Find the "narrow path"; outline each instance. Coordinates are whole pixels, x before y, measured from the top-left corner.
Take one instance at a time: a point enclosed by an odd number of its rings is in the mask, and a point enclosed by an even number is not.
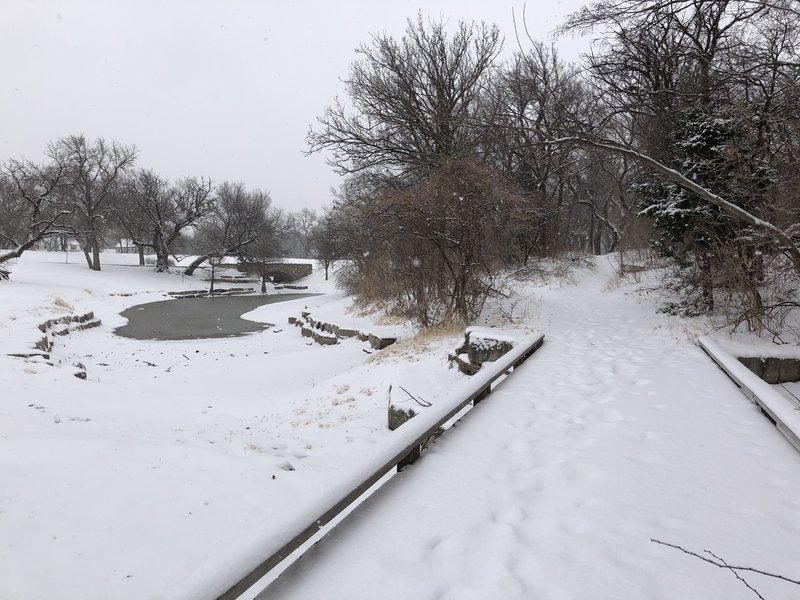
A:
[[[145,340],[179,340],[236,337],[268,328],[271,325],[242,319],[241,315],[262,305],[298,299],[315,295],[316,294],[281,294],[191,298],[175,300],[167,300],[134,306],[119,314],[128,319],[128,323],[116,329],[114,333],[126,337]]]
[[[725,600],[756,597],[730,573],[649,541],[653,537],[697,551],[711,550],[730,562],[800,576],[800,457],[724,374],[662,316],[619,291],[607,292],[603,273],[587,277],[579,287],[544,290],[538,326],[548,335],[544,348],[415,464],[392,481],[261,595],[259,599],[356,598],[478,599],[697,598]],[[793,598],[800,590],[753,575],[747,577],[767,599]]]

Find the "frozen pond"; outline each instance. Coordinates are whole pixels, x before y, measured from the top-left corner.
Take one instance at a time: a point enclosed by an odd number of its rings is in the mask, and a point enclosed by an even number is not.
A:
[[[117,335],[137,339],[166,340],[184,340],[241,336],[249,333],[261,331],[272,325],[243,319],[242,315],[262,305],[292,300],[317,295],[305,293],[291,294],[257,295],[217,297],[207,297],[160,301],[134,306],[119,314],[128,319],[128,323],[114,330]]]

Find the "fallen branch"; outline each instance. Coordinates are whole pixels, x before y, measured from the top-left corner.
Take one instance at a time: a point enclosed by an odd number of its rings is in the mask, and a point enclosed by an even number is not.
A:
[[[732,572],[760,598],[764,600],[762,596],[747,583],[737,572],[742,571],[750,572],[787,582],[800,586],[800,580],[795,580],[782,575],[765,571],[751,567],[730,565],[712,552],[708,550],[703,551],[713,557],[713,559],[707,557],[686,549],[678,545],[665,542],[651,538],[651,542],[678,550],[686,554],[700,559],[719,568],[730,570]]]
[[[739,581],[740,581],[749,589],[761,600],[765,600],[763,596],[754,588],[740,575],[736,571],[731,569],[731,571]],[[730,566],[723,559],[719,557],[709,550],[704,551],[709,554],[713,557],[719,561],[726,567],[730,569]]]
[[[429,407],[433,404],[419,397],[415,396],[409,392],[405,388],[398,386],[400,390],[401,390],[405,393],[419,405],[425,407]]]

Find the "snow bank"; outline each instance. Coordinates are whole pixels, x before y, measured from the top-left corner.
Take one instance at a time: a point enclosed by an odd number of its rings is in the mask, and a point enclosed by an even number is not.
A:
[[[754,357],[795,358],[800,359],[800,347],[795,345],[785,344],[776,344],[754,336],[748,336],[743,339],[714,339],[715,343],[726,352],[736,357]]]
[[[699,344],[728,375],[740,386],[747,396],[762,408],[776,424],[779,430],[796,449],[800,452],[800,414],[788,399],[752,372],[735,358],[726,352],[719,343],[709,337],[705,336],[699,339]]]

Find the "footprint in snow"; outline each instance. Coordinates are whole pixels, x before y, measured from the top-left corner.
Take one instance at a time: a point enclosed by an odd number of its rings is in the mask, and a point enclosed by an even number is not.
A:
[[[638,459],[640,463],[647,465],[660,465],[666,463],[663,457],[658,455],[650,454],[642,454]]]
[[[510,453],[517,454],[524,454],[530,452],[530,445],[526,442],[522,440],[516,440],[507,445],[507,449]]]
[[[625,416],[621,411],[611,410],[604,413],[602,417],[603,422],[611,424],[617,423],[625,420]]]
[[[526,518],[526,513],[521,507],[509,507],[502,510],[496,511],[492,513],[492,520],[497,523],[505,525],[514,525],[519,523]]]
[[[497,471],[490,473],[487,477],[490,481],[497,482],[503,482],[508,479],[507,475],[505,471]]]
[[[427,545],[429,549],[432,553],[448,556],[455,556],[463,552],[463,545],[457,540],[451,537],[447,537],[443,538],[437,538]]]
[[[586,521],[578,519],[574,519],[567,519],[561,522],[559,528],[564,532],[569,534],[582,535],[588,534],[594,531],[593,526]]]
[[[781,489],[785,488],[789,486],[789,482],[785,479],[776,477],[770,477],[767,481],[770,486],[777,489]]]

